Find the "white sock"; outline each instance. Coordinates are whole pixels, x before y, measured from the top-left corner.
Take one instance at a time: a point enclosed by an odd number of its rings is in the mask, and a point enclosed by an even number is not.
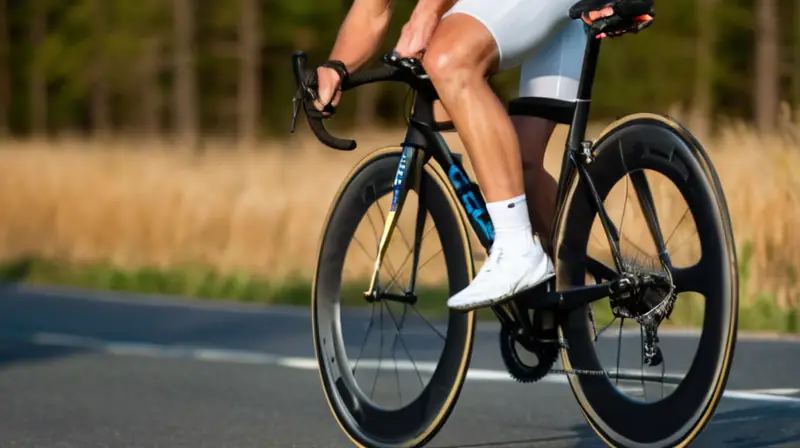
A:
[[[535,245],[532,233],[532,227],[530,221],[526,199],[526,195],[525,194],[506,200],[487,203],[487,210],[494,225],[495,235],[494,245],[509,250],[525,252],[533,249]]]

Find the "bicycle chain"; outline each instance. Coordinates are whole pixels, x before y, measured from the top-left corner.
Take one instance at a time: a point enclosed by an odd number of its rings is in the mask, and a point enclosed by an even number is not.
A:
[[[595,370],[573,369],[566,369],[550,368],[547,372],[547,374],[555,373],[558,374],[593,376],[599,376],[608,375],[613,372],[602,370]],[[558,342],[554,341],[550,342],[559,345],[559,350],[568,348],[568,344],[563,340],[559,340]],[[533,381],[522,381],[525,382],[537,382],[540,378]]]
[[[575,375],[594,376],[600,376],[607,375],[612,372],[593,370],[569,369],[570,370],[552,368],[549,373],[557,373],[570,375],[571,374]]]
[[[610,372],[603,370],[595,370],[573,369],[566,369],[550,368],[550,373],[564,374],[568,375],[573,374],[573,375],[596,376],[600,376],[607,375],[612,372]],[[568,348],[566,341],[560,340],[558,343],[560,350]]]

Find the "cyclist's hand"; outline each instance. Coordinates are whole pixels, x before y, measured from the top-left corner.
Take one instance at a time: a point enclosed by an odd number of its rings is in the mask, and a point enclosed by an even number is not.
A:
[[[581,0],[570,9],[570,17],[575,19],[579,17],[597,33],[596,38],[615,37],[631,32],[635,33],[646,28],[652,24],[654,17],[653,0]]]
[[[413,57],[419,59],[422,54],[440,21],[440,17],[436,13],[418,12],[415,11],[409,21],[403,26],[400,37],[396,45],[394,50],[400,57],[407,58]]]
[[[329,104],[334,107],[338,106],[341,96],[341,79],[338,73],[334,69],[326,67],[319,67],[317,70],[317,97],[314,101],[314,106],[317,110],[322,111]],[[323,112],[327,115],[329,113]]]
[[[617,37],[630,32],[638,32],[651,25],[653,21],[653,17],[648,14],[644,14],[633,19],[631,23],[626,27],[615,29],[609,29],[606,31],[600,33],[595,37],[598,39],[609,37]],[[614,16],[615,13],[612,7],[609,6],[597,11],[592,11],[582,16],[582,19],[586,24],[591,25],[601,20]]]

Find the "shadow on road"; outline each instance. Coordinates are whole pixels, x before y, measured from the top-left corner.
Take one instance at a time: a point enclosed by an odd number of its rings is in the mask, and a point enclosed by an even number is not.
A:
[[[575,425],[569,429],[572,433],[568,435],[524,438],[511,440],[506,440],[500,439],[496,441],[470,444],[448,445],[432,445],[438,448],[520,448],[524,447],[571,446],[585,448],[604,448],[608,446],[603,444],[593,431],[587,425]],[[533,427],[530,432],[536,432]]]
[[[800,405],[773,404],[726,411],[718,411],[699,437],[694,441],[693,446],[716,447],[753,448],[788,446],[800,446],[800,428],[795,424],[800,418]],[[569,427],[570,435],[546,437],[535,437],[511,440],[504,440],[499,437],[497,441],[471,444],[451,445],[435,445],[439,448],[509,448],[528,447],[567,446],[578,448],[586,448],[607,447],[585,423]]]
[[[8,368],[15,363],[40,363],[71,356],[93,353],[87,348],[49,345],[41,342],[43,335],[72,335],[96,341],[111,341],[119,343],[145,343],[162,346],[205,346],[243,350],[264,350],[281,355],[298,356],[313,356],[308,317],[300,314],[233,312],[178,306],[152,306],[120,301],[72,299],[3,289],[3,282],[25,274],[25,264],[13,267],[4,276],[0,271],[0,370]],[[747,448],[800,445],[800,406],[782,403],[752,402],[725,400],[694,445],[699,446]],[[563,435],[535,437],[535,428],[530,429],[531,438],[507,435],[505,441],[500,432],[496,442],[456,445],[465,448],[504,447],[571,446],[582,448],[605,446],[585,422],[564,428]],[[758,375],[759,369],[748,371],[747,375]],[[757,366],[764,365],[750,361]]]
[[[29,363],[49,361],[56,359],[75,355],[88,352],[87,351],[75,348],[34,345],[22,342],[6,341],[0,340],[0,370],[15,363]]]
[[[727,411],[717,413],[714,418],[704,432],[702,446],[711,445],[710,441],[714,441],[715,446],[746,448],[788,446],[800,446],[800,428],[796,424],[800,419],[800,405],[772,404]]]

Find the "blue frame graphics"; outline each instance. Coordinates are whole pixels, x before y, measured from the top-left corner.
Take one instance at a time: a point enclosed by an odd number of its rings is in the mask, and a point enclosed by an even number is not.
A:
[[[407,177],[408,170],[407,170],[413,155],[414,148],[410,146],[404,146],[402,153],[397,169],[393,186],[393,196],[390,211],[393,212],[396,210],[398,200]]]
[[[454,163],[449,166],[447,174],[449,179],[452,184],[455,191],[466,212],[472,219],[474,228],[482,230],[482,238],[486,243],[487,247],[491,245],[495,235],[493,225],[486,209],[476,195],[474,186],[470,181],[467,175]]]

